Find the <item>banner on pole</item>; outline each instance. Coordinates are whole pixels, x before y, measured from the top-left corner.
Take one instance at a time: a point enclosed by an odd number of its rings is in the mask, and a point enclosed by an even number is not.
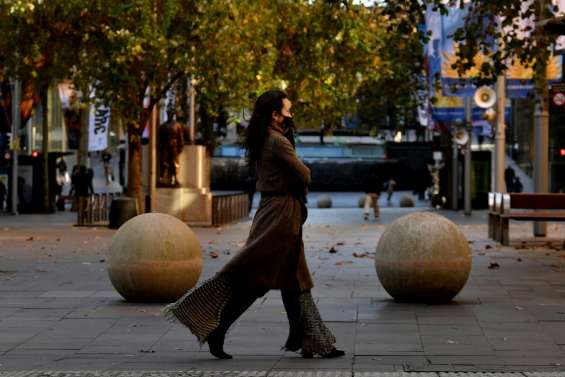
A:
[[[89,134],[88,151],[98,151],[106,149],[108,146],[108,132],[110,121],[111,108],[99,103],[95,103],[90,106],[89,117]]]

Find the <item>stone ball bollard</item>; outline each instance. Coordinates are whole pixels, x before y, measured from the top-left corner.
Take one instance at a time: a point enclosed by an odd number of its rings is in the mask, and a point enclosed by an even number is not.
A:
[[[397,219],[386,228],[377,245],[375,259],[375,266],[378,277],[385,290],[397,301],[404,302],[416,302],[435,303],[448,302],[459,293],[464,286],[470,274],[472,262],[469,245],[463,234],[455,224],[442,216],[427,212],[416,212]]]
[[[320,195],[317,200],[317,208],[331,208],[332,206],[332,199],[330,195]]]
[[[202,254],[199,242],[192,230],[184,223],[175,217],[160,213],[148,213],[134,217],[122,225],[112,238],[107,261],[109,277],[116,290],[128,301],[141,302],[171,302],[176,300],[196,285],[202,270]]]
[[[403,208],[414,207],[415,207],[415,201],[413,197],[408,195],[406,195],[402,197],[399,202],[399,206]]]

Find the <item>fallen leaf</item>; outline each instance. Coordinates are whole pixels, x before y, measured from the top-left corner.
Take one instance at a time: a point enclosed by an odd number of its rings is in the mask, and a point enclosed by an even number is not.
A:
[[[212,252],[209,252],[209,256],[214,259],[218,258],[219,256],[220,255],[216,252],[214,251],[210,251]]]
[[[500,265],[498,263],[494,262],[495,263],[490,263],[488,267],[488,269],[499,269],[500,267]]]
[[[354,263],[351,261],[338,261],[337,263],[336,261],[336,266],[340,266],[352,264]]]
[[[353,255],[354,257],[359,258],[363,258],[367,256],[369,254],[365,252],[366,253],[358,253],[354,252]]]
[[[33,238],[35,237],[31,236],[27,239],[25,240],[28,241],[32,241],[35,239]]]

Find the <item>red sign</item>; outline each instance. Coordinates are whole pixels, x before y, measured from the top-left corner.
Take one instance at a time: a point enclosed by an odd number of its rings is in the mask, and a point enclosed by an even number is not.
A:
[[[565,105],[565,93],[561,92],[555,92],[552,97],[552,100],[555,106],[560,106],[558,107]]]

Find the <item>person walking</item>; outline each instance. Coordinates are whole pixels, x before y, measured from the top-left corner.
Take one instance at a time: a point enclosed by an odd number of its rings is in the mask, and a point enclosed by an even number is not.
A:
[[[514,179],[516,175],[515,170],[511,167],[509,166],[505,168],[504,176],[506,187],[506,191],[510,193],[510,192],[514,192]]]
[[[289,324],[289,335],[283,348],[295,352],[301,351],[303,357],[310,358],[317,354],[327,358],[339,357],[346,354],[335,347],[335,337],[323,322],[311,294],[313,283],[306,261],[302,236],[302,226],[307,216],[305,194],[311,179],[310,170],[298,159],[291,143],[285,136],[285,131],[292,123],[291,102],[283,91],[273,90],[264,93],[257,99],[246,134],[245,144],[249,165],[256,168],[258,190],[262,196],[245,245],[216,275],[188,292],[176,302],[166,306],[163,311],[167,317],[180,321],[196,336],[200,343],[208,342],[211,354],[220,359],[233,358],[223,350],[224,339],[229,328],[252,304],[256,299],[263,296],[271,289],[280,289]]]
[[[7,194],[7,189],[5,185],[3,180],[0,180],[0,212],[3,212],[4,208],[4,204]]]
[[[392,205],[392,196],[394,192],[396,184],[396,180],[395,182],[394,178],[390,177],[386,184],[387,196],[387,204],[388,206]]]
[[[364,220],[368,222],[370,215],[369,217],[370,208],[373,208],[373,211],[375,220],[380,219],[380,210],[378,201],[380,196],[382,186],[382,182],[375,173],[369,173],[365,178],[363,182],[364,189],[365,193],[364,206]]]
[[[102,153],[103,168],[104,172],[105,180],[106,185],[110,185],[113,181],[114,180],[112,162],[111,163],[112,157],[112,155],[110,151],[107,150],[103,152]]]

